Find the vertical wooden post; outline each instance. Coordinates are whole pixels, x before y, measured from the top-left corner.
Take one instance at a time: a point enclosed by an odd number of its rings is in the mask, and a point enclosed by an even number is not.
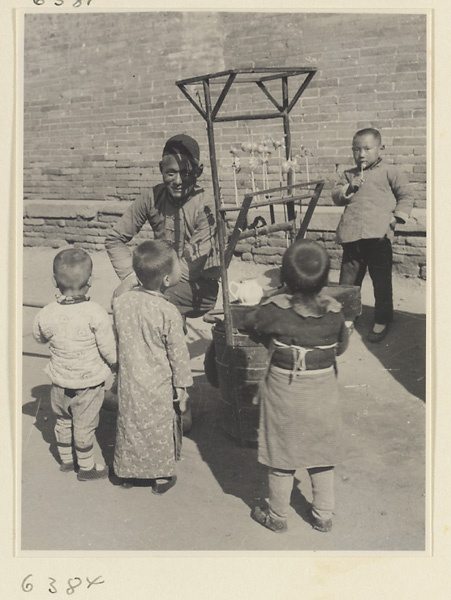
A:
[[[234,370],[234,360],[233,337],[232,320],[228,284],[228,275],[225,254],[226,225],[225,220],[225,213],[221,214],[221,201],[219,180],[215,148],[214,130],[209,80],[204,78],[203,84],[205,103],[206,120],[212,179],[216,213],[222,288],[224,319],[226,343],[225,357],[231,373],[233,374]],[[244,447],[244,441],[235,378],[232,374],[230,384],[233,392],[232,396],[234,401],[234,415],[236,420],[240,445]]]
[[[289,104],[288,89],[288,77],[282,77],[282,95],[283,117],[283,121],[285,140],[286,159],[291,161],[291,134],[288,108]],[[295,222],[295,211],[294,202],[287,202],[287,217],[289,221]],[[290,168],[287,174],[287,186],[291,185],[293,181],[293,174]],[[288,195],[292,195],[292,191],[288,190]]]
[[[220,261],[222,288],[225,322],[226,340],[228,345],[232,345],[233,339],[229,297],[227,268],[225,262],[225,238],[226,240],[225,216],[220,212],[221,205],[220,188],[215,148],[214,131],[210,91],[209,81],[206,78],[203,82],[205,101],[206,120],[209,148],[212,181],[216,212],[216,216],[218,233],[218,241]]]

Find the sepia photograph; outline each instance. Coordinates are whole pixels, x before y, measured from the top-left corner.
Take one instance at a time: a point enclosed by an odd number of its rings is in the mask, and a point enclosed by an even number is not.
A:
[[[425,10],[378,12],[298,11],[97,11],[26,11],[19,19],[18,44],[21,60],[17,111],[21,116],[22,196],[17,198],[21,241],[21,383],[15,412],[19,429],[15,545],[20,556],[104,553],[251,553],[413,555],[426,558],[431,553],[430,392],[430,267],[431,13]]]

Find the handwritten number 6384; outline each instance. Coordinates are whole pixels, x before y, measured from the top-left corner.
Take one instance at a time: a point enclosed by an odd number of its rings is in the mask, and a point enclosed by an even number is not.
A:
[[[65,591],[67,595],[71,595],[75,592],[76,588],[82,585],[82,579],[78,577],[74,577],[67,580]],[[31,580],[32,574],[30,574],[23,579],[21,587],[24,592],[33,592],[34,586]],[[86,586],[88,590],[92,586],[101,584],[105,583],[101,578],[101,575],[92,580],[86,577]],[[49,581],[49,586],[48,590],[52,595],[58,592],[56,585],[57,581],[54,577],[48,577]]]
[[[83,0],[75,0],[72,4],[73,7],[79,7],[83,5]],[[33,4],[40,6],[45,4],[45,0],[33,0]],[[62,6],[65,2],[65,0],[56,0],[52,3],[56,6]],[[90,5],[92,0],[85,0],[86,5],[88,6]]]

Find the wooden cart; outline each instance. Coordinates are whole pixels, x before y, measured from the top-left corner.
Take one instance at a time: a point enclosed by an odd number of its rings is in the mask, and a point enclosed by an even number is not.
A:
[[[243,445],[254,445],[255,439],[257,409],[251,402],[259,378],[264,372],[265,350],[262,345],[249,339],[245,331],[237,331],[239,323],[234,323],[234,307],[231,307],[227,270],[238,241],[255,234],[255,230],[245,230],[248,211],[252,208],[269,207],[272,222],[258,230],[260,236],[278,231],[289,231],[293,241],[304,237],[324,185],[323,180],[294,183],[292,171],[287,172],[287,185],[246,194],[240,207],[222,205],[215,145],[214,124],[223,122],[273,119],[282,118],[285,146],[286,160],[291,159],[292,149],[290,125],[290,113],[311,81],[317,70],[313,67],[260,68],[234,69],[180,80],[175,83],[206,122],[217,223],[223,302],[223,326],[213,331],[216,349],[216,360],[223,403],[223,429]],[[275,108],[268,112],[221,114],[221,109],[231,88],[240,84],[255,85]],[[226,223],[226,212],[238,212],[233,232],[228,238]],[[268,88],[268,82],[278,82],[281,86],[281,103],[277,100]],[[286,220],[276,223],[274,205],[285,205]],[[290,100],[289,79],[298,76],[304,77],[302,83],[298,84]],[[212,85],[223,86],[213,106],[211,90]],[[297,231],[296,206],[302,217]],[[202,103],[198,87],[202,85],[204,101]],[[301,213],[303,205],[307,207],[305,214]]]

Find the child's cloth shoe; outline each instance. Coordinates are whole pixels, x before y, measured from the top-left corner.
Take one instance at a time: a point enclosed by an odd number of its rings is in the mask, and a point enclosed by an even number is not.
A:
[[[163,481],[159,480],[158,479],[152,489],[152,493],[156,494],[157,495],[161,495],[165,493],[170,489],[175,486],[177,480],[177,476],[174,476]]]
[[[373,343],[377,343],[383,340],[386,336],[388,332],[390,327],[390,323],[387,323],[382,331],[376,333],[373,329],[369,332],[367,337],[368,341],[372,342]]]
[[[313,528],[314,529],[321,532],[330,532],[332,528],[332,519],[323,520],[316,517],[312,514],[310,514],[310,522]]]
[[[80,481],[87,481],[92,480],[103,479],[107,478],[108,474],[108,467],[104,465],[94,465],[93,469],[87,470],[80,470],[77,475],[77,479]],[[103,468],[97,468],[101,466]]]
[[[122,481],[120,485],[121,489],[130,489],[134,487],[132,483],[129,481],[126,480]]]
[[[74,463],[72,462],[68,463],[62,462],[60,465],[59,470],[62,472],[70,472],[74,471]]]
[[[287,529],[287,520],[270,515],[269,509],[264,509],[258,506],[253,509],[251,513],[251,517],[260,524],[274,532],[279,533],[284,533]]]

